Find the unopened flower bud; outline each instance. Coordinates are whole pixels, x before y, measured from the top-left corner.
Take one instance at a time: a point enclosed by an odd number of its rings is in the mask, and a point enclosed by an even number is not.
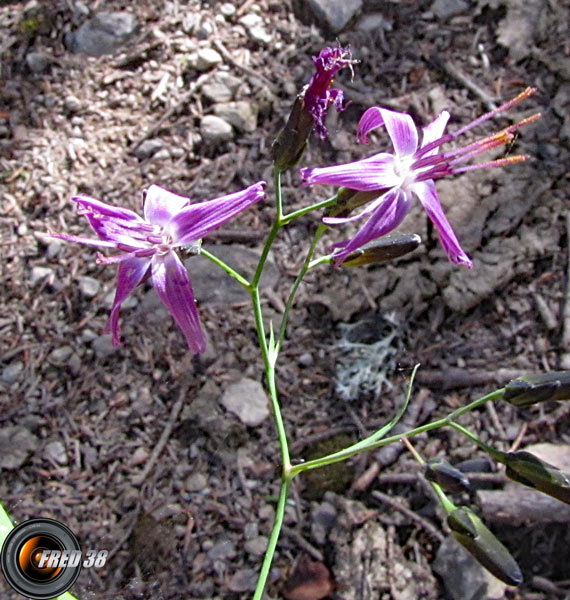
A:
[[[524,485],[534,488],[563,502],[570,505],[570,477],[566,474],[556,467],[540,459],[527,451],[519,451],[517,452],[504,454],[500,459],[506,466],[506,475],[513,480]]]
[[[343,267],[357,267],[369,264],[375,264],[398,258],[415,250],[421,242],[421,238],[415,234],[394,234],[381,237],[351,253],[341,265]]]
[[[528,375],[517,378],[509,382],[505,388],[503,398],[511,404],[520,408],[525,408],[535,403],[547,401],[566,400],[570,400],[570,371],[562,371],[560,372],[554,372]]]
[[[374,201],[382,195],[383,191],[379,192],[375,190],[373,191],[359,191],[341,186],[338,190],[335,204],[330,207],[325,215],[328,217],[335,217],[346,218],[351,212],[364,205]]]
[[[470,489],[470,483],[466,475],[461,471],[453,466],[446,460],[442,458],[434,458],[427,461],[424,475],[427,479],[436,483],[447,492],[460,492]]]
[[[304,91],[296,97],[294,104],[286,124],[275,140],[271,148],[271,155],[276,169],[283,171],[298,164],[304,152],[308,138],[314,126],[313,116],[304,108]]]
[[[313,57],[315,72],[310,81],[297,97],[294,104],[286,125],[272,145],[271,154],[276,170],[283,171],[296,165],[299,161],[305,148],[307,140],[313,128],[318,137],[325,139],[327,134],[327,130],[324,122],[329,106],[334,105],[337,111],[342,111],[346,107],[342,91],[332,87],[336,73],[344,67],[351,68],[355,62],[351,57],[350,50],[339,47],[326,47],[318,55]]]
[[[504,583],[515,586],[522,583],[523,577],[520,568],[508,550],[483,523],[480,518],[467,507],[460,507],[453,510],[448,516],[447,522],[453,534],[460,544],[464,547],[475,557],[478,562]]]

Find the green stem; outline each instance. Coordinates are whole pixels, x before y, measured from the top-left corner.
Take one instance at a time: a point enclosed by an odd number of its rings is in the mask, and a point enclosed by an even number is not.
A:
[[[232,277],[236,280],[243,286],[248,289],[250,289],[251,285],[248,280],[223,261],[208,251],[202,248],[200,252],[201,255],[208,259],[221,268]]]
[[[496,450],[481,440],[474,434],[459,424],[454,422],[450,422],[449,425],[457,430],[474,442],[492,457],[499,461],[504,454]]]
[[[328,227],[320,222],[302,267],[293,285],[287,301],[281,323],[276,345],[277,353],[280,349],[285,335],[289,314],[294,302],[295,296],[300,284],[311,265],[311,260],[318,242]]]
[[[310,206],[298,210],[282,216],[282,220],[281,221],[284,225],[289,223],[293,220],[306,214],[313,211],[328,207],[334,204],[337,200],[337,194],[328,199],[314,204]]]
[[[278,503],[276,509],[275,519],[259,576],[253,600],[261,600],[263,595],[278,540],[283,523],[290,482],[290,478],[283,478],[282,480]]]
[[[293,466],[291,470],[291,478],[304,471],[335,463],[346,459],[361,452],[385,446],[399,441],[403,437],[413,437],[427,431],[452,424],[453,420],[470,411],[488,402],[502,397],[505,389],[501,388],[458,409],[446,417],[437,420],[432,422],[412,429],[406,432],[370,442],[370,439],[376,437],[377,433],[348,448],[324,457]]]
[[[254,312],[256,327],[265,368],[265,371],[281,453],[282,463],[281,488],[274,523],[254,595],[254,600],[261,600],[264,591],[283,523],[286,502],[291,480],[290,472],[291,465],[286,432],[279,403],[275,375],[275,364],[278,352],[271,335],[268,342],[264,327],[259,287],[259,282],[270,249],[282,224],[282,201],[281,196],[280,173],[276,168],[275,172],[276,210],[276,217],[265,244],[255,274],[249,287]]]

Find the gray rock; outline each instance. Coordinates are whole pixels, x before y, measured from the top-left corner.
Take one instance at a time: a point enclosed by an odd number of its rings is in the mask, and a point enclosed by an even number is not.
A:
[[[206,47],[200,49],[195,53],[190,54],[188,57],[188,66],[201,72],[207,71],[221,63],[223,60],[221,55],[214,49]]]
[[[362,9],[362,0],[353,0],[349,2],[345,0],[296,0],[294,3],[294,9],[299,18],[306,23],[311,23],[315,22],[321,27],[333,33],[337,33],[343,30],[357,14]]]
[[[324,545],[330,531],[335,525],[337,521],[337,511],[334,505],[326,501],[319,504],[313,504],[311,511],[311,534],[316,543],[320,546]]]
[[[239,19],[239,23],[245,27],[250,38],[254,41],[261,44],[267,45],[272,42],[273,37],[264,27],[262,18],[257,14],[252,13],[245,15]]]
[[[469,4],[463,0],[435,0],[431,7],[432,12],[440,19],[445,20],[464,12],[469,8]]]
[[[92,346],[98,358],[105,358],[110,356],[117,351],[117,347],[112,345],[112,338],[110,334],[105,334],[98,337],[93,341]]]
[[[83,297],[91,299],[95,297],[99,291],[100,287],[100,282],[96,279],[92,277],[86,276],[80,276],[78,279],[78,287]]]
[[[258,572],[256,569],[244,568],[245,569],[240,569],[233,574],[228,583],[228,589],[232,592],[237,593],[250,592],[255,590],[258,576]]]
[[[267,547],[268,541],[268,537],[260,535],[246,541],[244,545],[245,551],[255,556],[262,556],[265,552]]]
[[[120,48],[136,30],[136,19],[134,14],[124,11],[116,12],[100,12],[87,21],[75,32],[67,35],[63,40],[70,51],[96,57],[117,52]]]
[[[42,52],[31,51],[27,54],[25,59],[27,67],[32,73],[37,74],[41,74],[47,72],[51,65],[54,61],[54,58],[47,54]]]
[[[362,16],[358,21],[356,28],[357,30],[367,32],[373,32],[379,30],[391,31],[393,27],[391,22],[387,21],[382,13],[371,13]]]
[[[222,405],[229,411],[237,415],[240,420],[246,425],[254,427],[259,425],[270,415],[268,399],[262,385],[256,381],[248,378],[244,378],[236,383],[229,385],[224,392],[221,399]]]
[[[61,366],[65,364],[69,360],[73,353],[73,348],[70,346],[62,346],[55,349],[48,355],[49,362],[57,366]]]
[[[53,270],[48,267],[35,266],[31,269],[30,274],[30,281],[33,286],[41,282],[45,279],[53,275]]]
[[[438,550],[433,566],[434,570],[442,579],[449,596],[454,600],[479,600],[483,598],[487,600],[502,600],[507,586],[496,578],[483,567],[456,540],[451,536],[445,539]]]
[[[28,459],[31,454],[38,446],[38,439],[26,428],[19,426],[11,426],[0,429],[0,468],[11,470],[19,469]]]
[[[194,473],[185,480],[184,486],[185,489],[190,492],[200,492],[207,487],[207,478],[201,473]]]
[[[240,284],[219,268],[214,268],[210,261],[199,256],[190,258],[184,261],[189,273],[195,295],[200,302],[226,304],[243,301],[249,299],[249,294]],[[205,244],[204,248],[212,253],[235,269],[246,277],[253,277],[261,249],[256,250],[237,244],[229,244],[221,245]],[[277,280],[279,273],[272,254],[270,254],[260,281],[261,289],[273,288]]]
[[[24,369],[24,363],[20,361],[9,364],[9,365],[3,368],[1,378],[3,382],[10,385],[17,382],[22,377]]]
[[[49,259],[54,259],[60,254],[63,243],[59,240],[55,239],[49,243],[47,248],[46,255]]]
[[[208,558],[212,561],[217,560],[226,560],[234,558],[236,555],[236,550],[234,542],[230,539],[224,539],[215,543],[207,553]]]
[[[171,153],[170,152],[167,148],[163,148],[154,154],[152,158],[154,162],[155,161],[167,160],[171,157]]]
[[[58,440],[47,443],[44,450],[44,455],[49,458],[50,458],[58,464],[61,465],[66,465],[68,462],[68,457],[66,449],[64,444]]]
[[[207,143],[219,143],[233,139],[233,130],[231,125],[220,117],[213,115],[207,115],[201,119],[200,126],[200,132],[204,141]]]
[[[65,111],[69,113],[77,113],[82,107],[81,101],[77,97],[70,95],[65,98],[63,106]]]
[[[238,131],[245,132],[254,132],[257,128],[257,105],[246,101],[238,101],[218,104],[214,105],[214,113],[235,127]]]
[[[229,18],[235,15],[237,11],[236,7],[231,3],[227,2],[221,5],[219,9],[221,13],[224,17]]]
[[[158,138],[152,138],[144,141],[138,146],[134,152],[134,156],[140,160],[144,160],[150,157],[159,150],[163,148],[163,141]]]
[[[134,308],[138,306],[139,302],[138,298],[134,295],[130,295],[121,305],[121,312]],[[106,308],[110,309],[112,308],[115,296],[115,291],[113,291],[108,294],[104,297],[103,303]],[[157,296],[158,304],[159,306],[163,306],[162,305]]]
[[[212,102],[228,102],[233,99],[242,81],[242,80],[226,72],[215,72],[202,87],[202,95],[208,100]]]

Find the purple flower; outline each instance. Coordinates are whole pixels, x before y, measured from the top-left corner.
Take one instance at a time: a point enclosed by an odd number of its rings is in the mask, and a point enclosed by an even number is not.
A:
[[[182,331],[192,353],[199,353],[205,351],[205,339],[201,328],[188,273],[176,251],[177,248],[190,246],[195,253],[199,253],[201,238],[243,210],[264,197],[265,182],[258,182],[244,190],[202,203],[190,204],[190,200],[154,185],[147,190],[144,202],[144,218],[128,209],[116,207],[82,195],[71,199],[78,204],[78,211],[86,217],[100,239],[95,239],[63,234],[51,234],[55,237],[77,243],[119,250],[120,254],[108,258],[98,254],[98,262],[104,264],[119,263],[117,288],[111,314],[104,332],[112,334],[112,345],[120,345],[118,318],[121,305],[135,288],[150,276],[161,300],[170,312]]]
[[[305,185],[317,183],[338,185],[354,190],[365,192],[378,191],[378,196],[359,214],[349,217],[324,217],[323,222],[330,225],[342,224],[356,220],[368,215],[368,220],[352,240],[336,243],[335,264],[340,265],[348,255],[370,241],[388,233],[399,225],[410,210],[413,197],[417,197],[438,231],[441,243],[451,262],[472,267],[472,261],[461,247],[454,232],[443,211],[436,190],[434,180],[449,175],[492,166],[499,166],[524,160],[527,156],[514,156],[481,164],[466,166],[459,165],[475,156],[492,148],[509,143],[514,137],[513,133],[522,126],[539,118],[538,114],[475,142],[448,152],[438,152],[439,147],[531,95],[536,90],[528,88],[517,97],[452,134],[443,135],[449,116],[446,110],[422,130],[421,136],[410,115],[376,107],[369,108],[362,116],[358,129],[358,138],[364,142],[368,141],[367,133],[380,126],[385,126],[394,147],[394,153],[381,153],[350,163],[321,168],[300,169]]]
[[[356,62],[352,60],[350,50],[339,47],[326,47],[317,56],[312,58],[316,71],[305,90],[303,102],[304,107],[313,118],[316,134],[322,139],[326,139],[327,131],[324,121],[329,105],[334,105],[337,111],[344,110],[343,102],[344,98],[342,90],[332,88],[335,74],[344,67],[349,67]]]

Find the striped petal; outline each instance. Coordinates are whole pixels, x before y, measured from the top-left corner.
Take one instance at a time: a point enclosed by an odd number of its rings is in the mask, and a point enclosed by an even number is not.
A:
[[[117,283],[117,287],[114,300],[109,319],[104,331],[112,334],[112,344],[115,346],[120,345],[119,327],[118,322],[121,304],[125,301],[132,291],[143,281],[149,270],[151,262],[151,258],[142,258],[130,257],[121,261],[119,265]]]
[[[152,279],[159,297],[167,308],[182,331],[190,349],[195,354],[203,352],[206,347],[206,341],[200,325],[199,316],[195,304],[194,295],[186,269],[181,261],[174,252],[170,252],[160,257],[156,256],[152,263]]]
[[[440,241],[450,261],[455,264],[463,264],[472,269],[473,264],[468,255],[463,251],[455,234],[442,209],[436,190],[435,184],[431,179],[413,184],[413,191],[418,197],[428,216],[438,231],[439,235]]]
[[[144,204],[144,216],[146,220],[154,225],[164,226],[191,201],[188,198],[175,194],[156,185],[151,185],[146,192]]]
[[[328,184],[342,186],[359,191],[370,191],[393,187],[399,184],[400,179],[394,171],[394,156],[386,153],[380,153],[358,161],[328,167],[312,168],[304,168],[300,170],[304,185],[318,184]]]
[[[221,225],[254,203],[264,198],[265,194],[264,190],[265,182],[259,182],[243,190],[212,200],[187,206],[172,218],[166,228],[172,236],[175,244],[179,246],[187,245],[204,237],[207,233]]]

